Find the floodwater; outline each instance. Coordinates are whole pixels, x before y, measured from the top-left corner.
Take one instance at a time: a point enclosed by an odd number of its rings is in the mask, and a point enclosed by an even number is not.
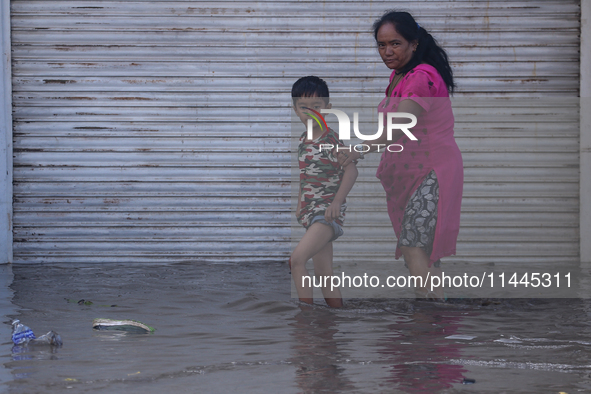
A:
[[[321,305],[306,308],[290,298],[290,277],[285,263],[142,265],[14,266],[3,275],[15,275],[11,285],[13,313],[4,318],[7,327],[11,318],[18,318],[40,335],[55,329],[63,338],[63,347],[12,348],[9,336],[3,340],[0,357],[8,375],[0,389],[10,393],[264,393],[564,393],[591,392],[591,303],[586,300],[459,300],[445,305],[415,300],[348,300],[344,309],[335,311]],[[154,334],[134,334],[118,331],[93,331],[93,318],[136,319],[157,329]]]

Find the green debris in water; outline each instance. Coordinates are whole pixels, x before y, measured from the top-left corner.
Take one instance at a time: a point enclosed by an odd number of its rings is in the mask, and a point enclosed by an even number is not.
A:
[[[64,298],[68,303],[76,303],[74,304],[89,306],[93,305],[95,304],[91,301],[83,299],[79,300]],[[101,305],[97,305],[95,306],[104,307],[115,307],[119,306],[114,304],[110,305],[103,304]]]

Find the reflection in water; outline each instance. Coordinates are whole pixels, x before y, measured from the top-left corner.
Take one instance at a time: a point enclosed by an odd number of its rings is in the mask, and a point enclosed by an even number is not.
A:
[[[14,345],[11,350],[11,357],[12,361],[39,360],[58,360],[57,354],[59,353],[59,348],[54,346],[44,345]],[[13,367],[14,371],[13,375],[14,379],[24,379],[29,377],[31,373],[31,368],[25,365],[18,364]]]
[[[468,371],[461,366],[450,364],[448,360],[460,358],[462,344],[444,337],[456,334],[461,326],[462,315],[456,311],[439,311],[433,309],[413,313],[410,320],[397,322],[389,326],[390,332],[379,340],[380,353],[384,354],[391,362],[391,376],[386,380],[392,387],[398,387],[408,393],[436,393],[444,389],[452,388],[454,384],[462,383],[464,378],[463,373]]]
[[[296,367],[296,383],[303,393],[334,393],[354,389],[353,385],[344,373],[344,368],[338,365],[345,356],[337,347],[337,341],[334,337],[338,332],[338,317],[326,309],[301,305],[301,310],[293,319],[291,325],[294,329],[293,337],[295,342],[292,348],[294,355],[290,360]]]
[[[124,340],[131,336],[145,335],[145,336],[150,334],[143,333],[139,334],[135,333],[130,333],[123,331],[101,331],[95,330],[94,337],[100,341],[111,342],[116,342]]]

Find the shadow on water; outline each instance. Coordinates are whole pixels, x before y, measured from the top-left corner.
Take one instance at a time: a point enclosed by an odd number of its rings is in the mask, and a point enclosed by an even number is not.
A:
[[[460,392],[489,393],[591,392],[591,304],[585,300],[453,300],[447,304],[406,300],[360,299],[348,300],[345,308],[338,310],[319,305],[301,305],[290,297],[290,278],[285,264],[186,264],[146,266],[116,264],[96,266],[14,266],[14,277],[10,289],[13,310],[6,312],[4,334],[11,318],[18,318],[39,334],[55,329],[65,344],[60,348],[37,346],[11,348],[9,335],[4,341],[2,358],[10,379],[3,386],[12,393],[117,392],[149,394],[166,392],[243,393],[391,393],[456,393]],[[92,320],[99,317],[113,319],[135,319],[156,328],[153,334],[92,330]]]

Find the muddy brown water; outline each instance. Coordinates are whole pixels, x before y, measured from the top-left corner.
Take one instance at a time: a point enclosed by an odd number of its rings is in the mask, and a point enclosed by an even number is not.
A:
[[[1,388],[10,393],[274,393],[561,393],[591,392],[591,303],[587,300],[456,300],[446,305],[410,300],[348,300],[343,310],[332,310],[321,305],[303,307],[290,297],[290,277],[285,263],[142,265],[119,264],[62,266],[20,265],[12,267],[12,311],[5,319],[4,324],[17,317],[39,335],[53,329],[63,337],[63,347],[11,347],[9,337],[3,341],[1,358],[8,376]],[[135,334],[118,331],[93,331],[93,318],[136,319],[156,328],[154,334]],[[79,300],[91,301],[92,305],[78,304]]]

